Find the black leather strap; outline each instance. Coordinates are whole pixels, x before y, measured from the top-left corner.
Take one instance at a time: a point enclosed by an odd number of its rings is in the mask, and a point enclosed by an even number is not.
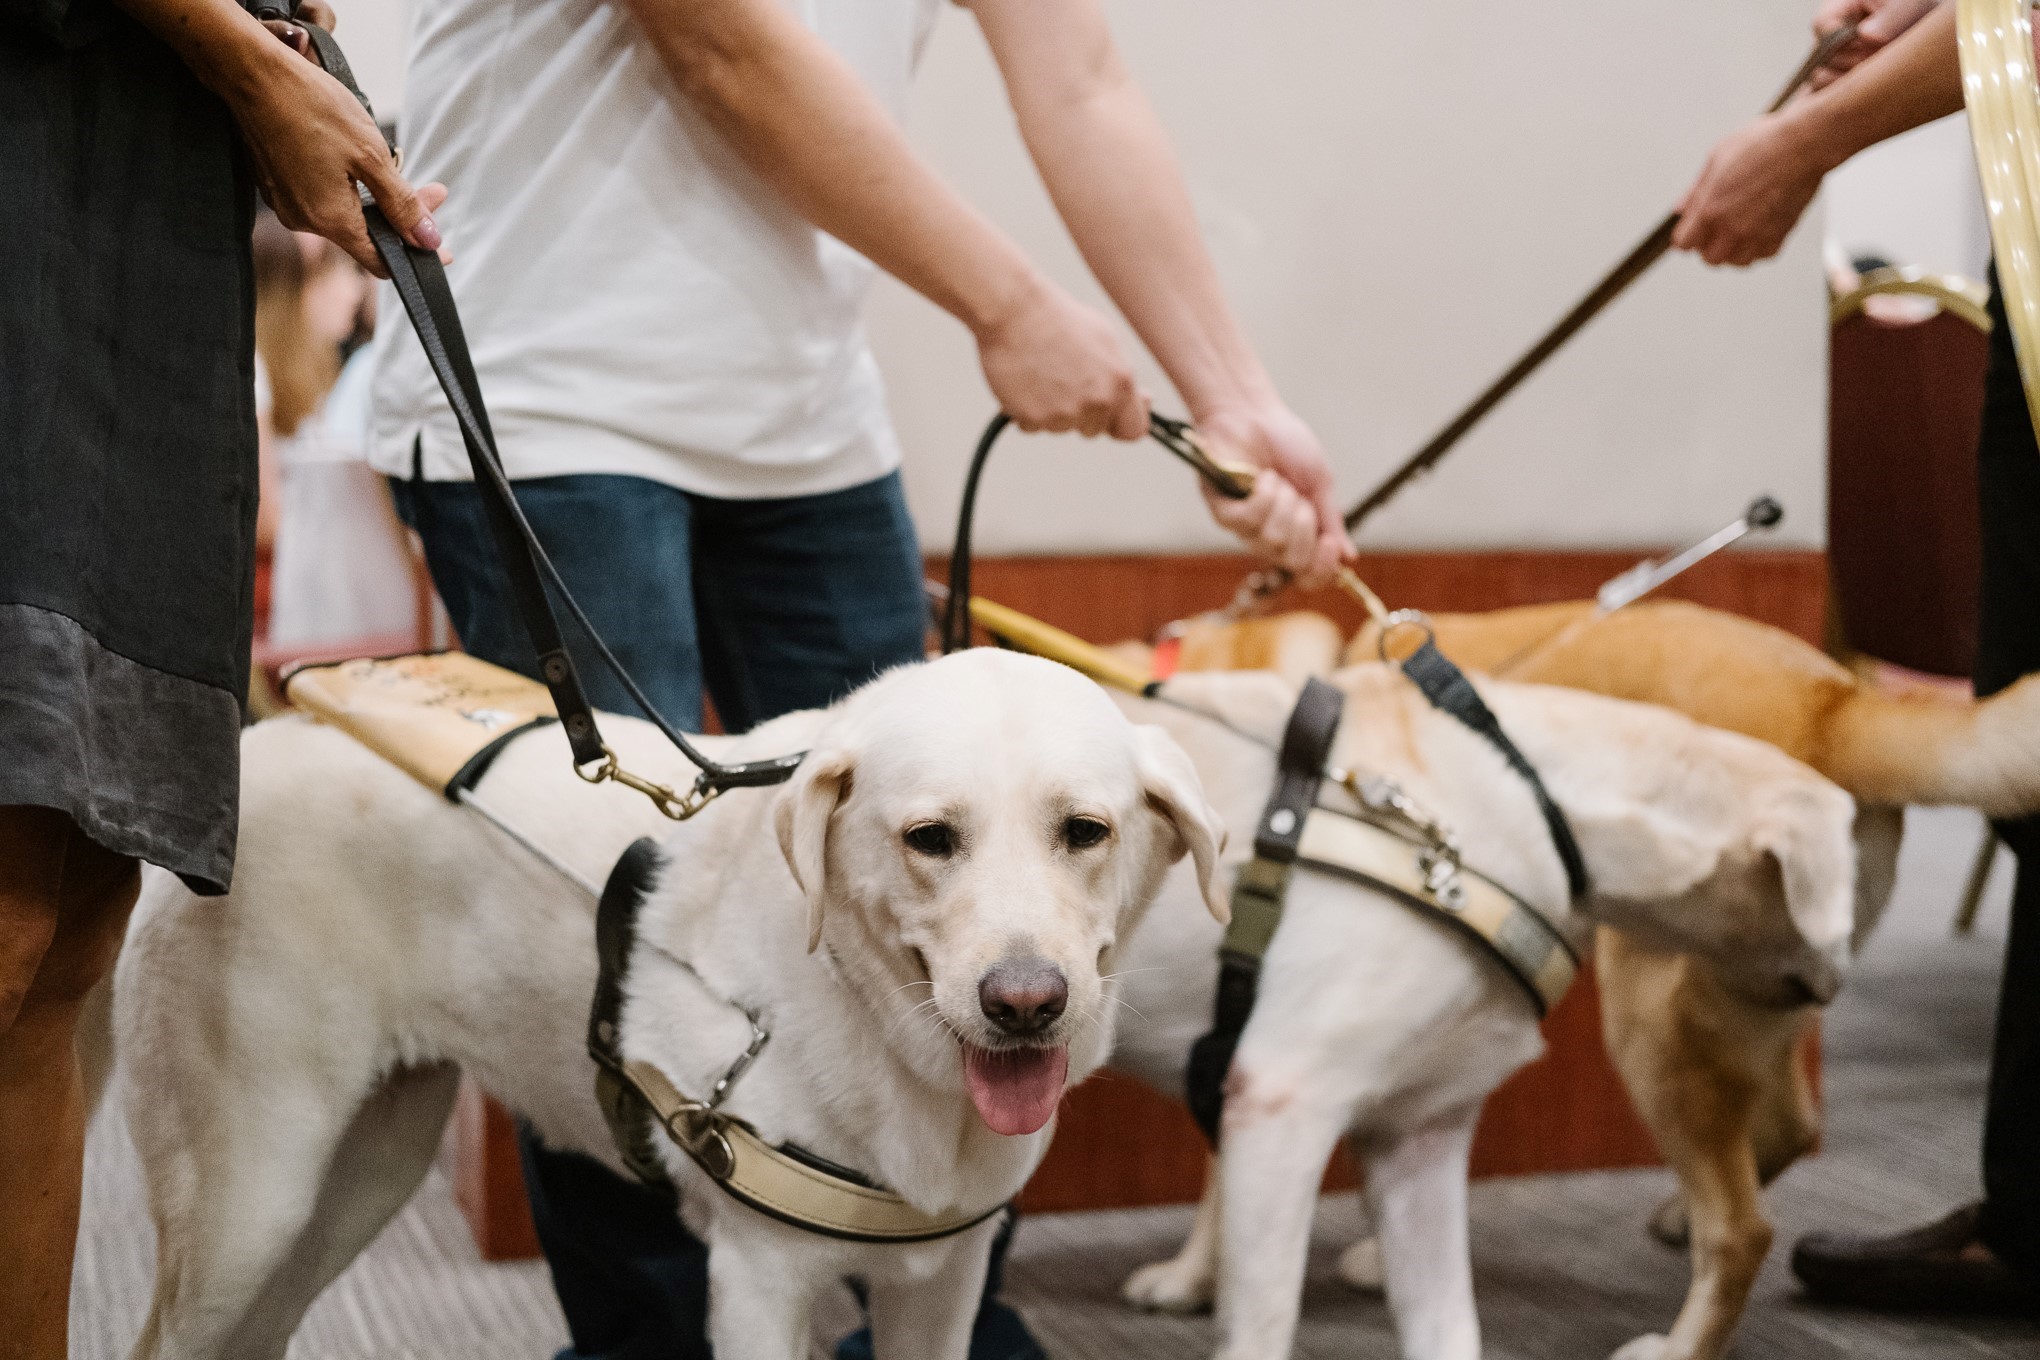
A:
[[[1255,1004],[1262,959],[1279,923],[1305,820],[1314,805],[1343,708],[1343,693],[1322,681],[1310,679],[1292,710],[1280,750],[1276,783],[1257,827],[1254,858],[1241,868],[1231,895],[1231,921],[1219,955],[1219,974],[1212,1029],[1193,1044],[1186,1070],[1186,1099],[1195,1122],[1216,1147],[1224,1102],[1224,1085],[1237,1044]]]
[[[1552,798],[1535,768],[1513,743],[1462,671],[1439,651],[1428,637],[1421,647],[1401,663],[1405,673],[1435,707],[1453,717],[1493,745],[1517,775],[1529,785],[1566,872],[1570,893],[1576,899],[1588,893],[1590,882],[1582,854],[1563,811]]]
[[[632,1173],[646,1186],[669,1196],[676,1193],[657,1152],[657,1120],[647,1101],[624,1075],[619,1036],[620,1015],[639,910],[663,866],[663,857],[654,841],[641,837],[626,850],[612,870],[599,900],[596,922],[598,977],[590,1008],[586,1045],[597,1066],[596,1096],[620,1156]]]
[[[456,308],[443,268],[433,253],[408,246],[378,207],[364,206],[370,233],[458,423],[516,610],[537,652],[541,677],[551,693],[578,766],[603,760],[603,743],[596,721],[567,650],[527,536],[532,532],[518,508],[498,455]]]

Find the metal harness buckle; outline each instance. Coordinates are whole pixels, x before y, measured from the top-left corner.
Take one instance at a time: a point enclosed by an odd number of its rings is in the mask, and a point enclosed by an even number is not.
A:
[[[1326,771],[1370,812],[1386,819],[1396,821],[1417,834],[1424,843],[1418,850],[1417,865],[1423,874],[1425,886],[1441,907],[1458,913],[1465,905],[1466,893],[1460,876],[1463,868],[1461,846],[1453,830],[1414,802],[1400,786],[1381,775],[1362,775],[1353,771],[1334,769]]]

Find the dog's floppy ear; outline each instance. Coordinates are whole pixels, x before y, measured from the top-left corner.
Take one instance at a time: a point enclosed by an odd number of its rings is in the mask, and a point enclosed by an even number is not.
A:
[[[1162,727],[1138,724],[1134,730],[1143,793],[1149,806],[1169,825],[1174,839],[1171,863],[1187,853],[1191,856],[1201,892],[1213,916],[1223,924],[1230,919],[1229,901],[1218,880],[1217,866],[1227,838],[1224,823],[1205,797],[1200,779],[1188,755]]]
[[[1576,799],[1567,805],[1566,813],[1589,856],[1593,895],[1602,898],[1634,903],[1677,901],[1715,873],[1729,844],[1726,833],[1709,835],[1650,805],[1626,802],[1607,806]]]
[[[1850,833],[1854,810],[1853,800],[1811,794],[1781,798],[1763,812],[1751,834],[1751,848],[1775,862],[1788,914],[1803,941],[1817,949],[1832,948],[1850,937],[1855,915],[1856,846]]]
[[[834,812],[850,791],[855,759],[846,749],[834,749],[810,751],[774,805],[775,831],[787,864],[809,907],[808,952],[813,952],[820,942],[826,896],[828,829]]]

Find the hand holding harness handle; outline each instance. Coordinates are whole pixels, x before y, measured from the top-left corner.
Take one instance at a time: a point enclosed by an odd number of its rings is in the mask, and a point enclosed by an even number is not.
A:
[[[663,1132],[732,1199],[797,1228],[841,1240],[878,1243],[910,1243],[950,1237],[983,1222],[1004,1208],[1003,1202],[984,1210],[927,1214],[865,1176],[795,1147],[769,1144],[748,1124],[720,1110],[724,1099],[770,1038],[750,1011],[754,1039],[704,1100],[686,1097],[655,1064],[622,1056],[619,1023],[636,935],[637,916],[663,865],[658,847],[650,839],[639,839],[621,857],[599,899],[596,927],[599,968],[587,1032],[587,1050],[597,1065],[596,1095],[618,1152],[628,1169],[644,1184],[670,1201],[678,1195],[655,1146],[655,1130]]]

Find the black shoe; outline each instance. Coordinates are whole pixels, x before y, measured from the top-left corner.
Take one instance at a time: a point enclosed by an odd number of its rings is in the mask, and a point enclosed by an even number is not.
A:
[[[1886,1311],[2040,1315],[2040,1291],[2033,1282],[1998,1259],[1979,1237],[1982,1205],[1973,1203],[1932,1224],[1893,1236],[1875,1237],[1811,1234],[1799,1240],[1792,1253],[1791,1267],[1810,1295],[1820,1300]]]

